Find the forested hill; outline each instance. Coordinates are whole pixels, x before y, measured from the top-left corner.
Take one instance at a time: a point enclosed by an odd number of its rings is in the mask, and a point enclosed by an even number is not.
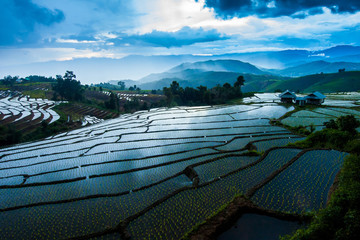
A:
[[[169,70],[168,72],[172,72],[171,73],[183,71],[189,69],[195,69],[203,71],[207,71],[228,72],[238,72],[250,74],[262,75],[269,74],[269,73],[261,70],[255,66],[249,63],[235,60],[208,60],[210,61],[206,61],[191,63],[184,63],[180,65]]]
[[[276,81],[264,89],[265,92],[269,91],[270,92],[274,91],[278,89],[284,90],[288,89],[294,91],[309,92],[316,91],[327,92],[360,91],[360,71],[350,71],[346,72],[327,74],[319,74],[304,76],[302,77]]]
[[[359,71],[360,69],[360,63],[344,62],[334,62],[318,61],[314,61],[314,62],[303,64],[293,67],[288,68],[281,70],[276,70],[270,71],[274,74],[285,76],[295,77],[299,77],[309,75],[321,73],[334,73],[338,72],[339,69],[346,69],[346,71]]]

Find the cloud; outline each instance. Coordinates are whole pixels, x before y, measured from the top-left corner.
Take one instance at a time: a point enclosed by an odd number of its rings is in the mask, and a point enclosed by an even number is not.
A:
[[[216,29],[209,30],[205,30],[202,28],[196,28],[184,27],[179,30],[174,32],[169,32],[153,30],[152,32],[140,35],[121,36],[120,38],[109,40],[116,45],[139,45],[143,46],[146,45],[158,47],[164,47],[169,48],[174,47],[178,47],[195,44],[196,43],[212,42],[215,41],[228,39],[230,37],[220,34]]]
[[[0,45],[7,45],[27,43],[35,42],[39,39],[39,35],[36,31],[36,25],[50,26],[55,23],[58,23],[64,20],[65,17],[63,12],[57,9],[53,10],[34,4],[31,0],[2,0],[0,3],[0,28],[2,32],[0,36]]]
[[[225,19],[230,18],[235,16],[239,17],[243,17],[252,15],[256,15],[263,18],[270,17],[287,16],[291,16],[295,18],[303,18],[310,15],[320,14],[323,12],[322,8],[325,7],[331,10],[332,13],[354,13],[360,10],[360,1],[356,0],[346,0],[348,1],[340,0],[300,0],[302,1],[294,0],[220,0],[205,0],[205,7],[214,9],[218,16]],[[194,0],[197,2],[200,0]]]

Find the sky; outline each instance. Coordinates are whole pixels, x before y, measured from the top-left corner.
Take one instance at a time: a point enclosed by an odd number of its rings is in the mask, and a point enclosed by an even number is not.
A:
[[[295,49],[321,49],[338,45],[360,45],[360,0],[189,0],[0,0],[0,66],[5,66],[56,60],[60,61],[81,58],[101,57],[106,58],[120,58],[133,54],[145,55],[176,54],[196,54],[203,55],[268,50]]]

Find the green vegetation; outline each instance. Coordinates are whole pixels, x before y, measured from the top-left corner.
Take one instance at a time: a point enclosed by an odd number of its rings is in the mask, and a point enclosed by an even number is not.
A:
[[[83,93],[84,91],[81,85],[80,81],[76,81],[76,75],[71,71],[66,71],[64,77],[57,75],[56,78],[57,82],[53,86],[53,90],[55,91],[53,99],[56,100],[58,95],[60,96],[61,100],[76,101],[80,101],[84,99]]]
[[[24,80],[25,82],[30,83],[48,82],[55,83],[53,82],[57,82],[55,81],[57,80],[52,77],[47,77],[35,75],[31,75],[27,77]]]
[[[206,87],[201,85],[195,89],[187,86],[184,90],[177,81],[173,81],[169,88],[165,87],[163,89],[164,94],[167,98],[165,103],[169,106],[180,105],[190,105],[188,106],[197,105],[201,105],[205,104],[209,105],[216,104],[222,104],[227,102],[227,101],[242,97],[241,86],[243,86],[245,81],[243,76],[239,76],[233,86],[228,83],[226,83],[222,86],[219,85],[213,88],[209,89]]]
[[[46,93],[45,91],[38,89],[36,90],[32,90],[22,91],[22,94],[25,95],[30,96],[30,98],[38,98],[45,99],[47,98]]]
[[[58,133],[72,130],[81,126],[81,122],[72,122],[74,121],[68,122],[67,119],[67,115],[56,109],[60,116],[60,119],[56,121],[49,125],[46,121],[43,121],[38,125],[25,131],[16,129],[16,126],[11,124],[0,126],[0,146],[3,146],[15,144],[42,139],[54,135]]]
[[[265,88],[265,91],[269,92],[273,92],[280,89],[284,90],[287,89],[295,91],[299,90],[301,92],[311,92],[315,91],[330,92],[343,92],[356,91],[360,89],[360,83],[358,80],[360,77],[360,71],[350,71],[346,72],[327,74],[319,74],[311,75],[295,78],[284,80],[279,80],[270,85]]]
[[[10,144],[14,144],[19,143],[22,139],[22,134],[21,132],[16,130],[13,126],[9,126],[9,125],[7,126],[0,126],[0,146],[2,146]]]
[[[112,92],[110,93],[110,97],[109,101],[106,101],[105,103],[105,107],[109,109],[119,111],[119,100],[117,96],[117,95]]]
[[[13,77],[9,75],[7,76],[6,76],[2,79],[1,80],[4,85],[7,85],[12,87],[16,82],[16,81],[20,79],[18,78],[20,77],[16,76]]]
[[[356,140],[358,136],[357,135],[356,128],[360,125],[359,121],[355,119],[353,115],[346,116],[341,116],[334,121],[334,119],[324,123],[326,128],[321,131],[318,131],[311,134],[305,140],[290,144],[288,145],[304,148],[323,148],[336,149],[340,151],[345,151],[353,153],[360,153],[360,148],[356,148],[360,145],[358,140]]]
[[[338,118],[335,120],[331,119],[329,122],[325,122],[324,124],[326,128],[335,129],[337,129],[341,131],[347,132],[353,135],[357,134],[356,133],[356,128],[360,126],[360,122],[352,115],[345,115],[347,116],[342,116]]]

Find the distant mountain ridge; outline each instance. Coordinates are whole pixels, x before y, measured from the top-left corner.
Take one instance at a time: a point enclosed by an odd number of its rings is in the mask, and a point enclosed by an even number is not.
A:
[[[315,91],[319,91],[324,93],[335,92],[339,92],[360,91],[360,71],[350,71],[348,72],[310,75],[296,78],[290,78],[286,80],[279,80],[268,86],[262,91],[267,91],[272,92],[278,89],[284,90],[288,89],[292,91],[311,92]]]
[[[204,56],[188,54],[180,55],[155,55],[151,56],[131,55],[119,59],[105,58],[81,58],[64,61],[55,61],[9,66],[0,66],[0,71],[4,76],[9,75],[24,77],[31,75],[55,76],[59,74],[64,74],[66,70],[74,71],[78,79],[84,84],[106,82],[113,79],[132,79],[137,80],[154,73],[161,73],[175,67],[185,63],[192,63],[201,61],[218,60],[236,60],[248,63],[255,66],[261,71],[268,72],[267,68],[279,70],[297,66],[315,61],[360,63],[360,47],[354,46],[344,45],[316,51],[300,50],[262,51],[235,53],[226,53],[219,55],[210,55]],[[233,69],[225,69],[228,71],[238,72]],[[224,71],[219,68],[212,71]]]
[[[261,75],[262,74],[270,74],[267,72],[265,72],[261,70],[255,66],[249,63],[244,62],[237,60],[209,60],[207,61],[198,62],[192,63],[184,63],[169,70],[168,72],[178,72],[189,69],[195,69],[204,71],[231,72],[235,72],[253,74]]]
[[[177,81],[183,87],[197,87],[201,85],[206,86],[209,88],[226,83],[233,84],[238,76],[243,75],[245,78],[245,84],[242,88],[244,92],[254,92],[273,91],[279,89],[291,89],[294,91],[315,90],[332,92],[352,89],[352,91],[358,90],[357,85],[351,82],[360,82],[360,72],[353,72],[349,75],[347,72],[353,70],[360,70],[360,63],[336,62],[317,61],[281,70],[271,70],[273,74],[262,70],[250,64],[235,60],[209,60],[192,63],[183,63],[165,72],[156,74],[151,74],[137,81],[124,81],[127,86],[135,84],[142,89],[161,89],[170,85],[172,81]],[[336,75],[339,69],[345,69],[346,72],[341,75]],[[334,76],[342,76],[337,80]],[[347,85],[346,88],[340,84],[343,83]],[[337,83],[331,84],[330,80]],[[353,77],[358,75],[359,78]]]
[[[359,55],[360,53],[360,47],[358,46],[344,45],[340,45],[338,46],[332,47],[327,49],[316,51],[312,54],[315,55],[319,55],[323,54],[328,58],[336,58],[344,56],[357,55]]]
[[[299,65],[299,66],[292,67],[281,70],[272,70],[271,72],[274,74],[278,74],[283,76],[296,77],[320,73],[334,73],[338,72],[339,69],[344,69],[347,71],[360,71],[360,63],[344,62],[329,62],[323,61],[321,60]]]
[[[209,61],[204,61],[192,63],[183,63],[165,72],[157,74],[151,74],[139,80],[138,81],[138,86],[143,89],[162,89],[162,88],[170,85],[172,81],[177,81],[184,87],[196,87],[201,85],[209,87],[213,87],[219,84],[222,85],[227,82],[233,84],[239,75],[246,75],[249,80],[268,80],[273,78],[272,74],[259,69],[253,65],[236,60],[207,60]]]

